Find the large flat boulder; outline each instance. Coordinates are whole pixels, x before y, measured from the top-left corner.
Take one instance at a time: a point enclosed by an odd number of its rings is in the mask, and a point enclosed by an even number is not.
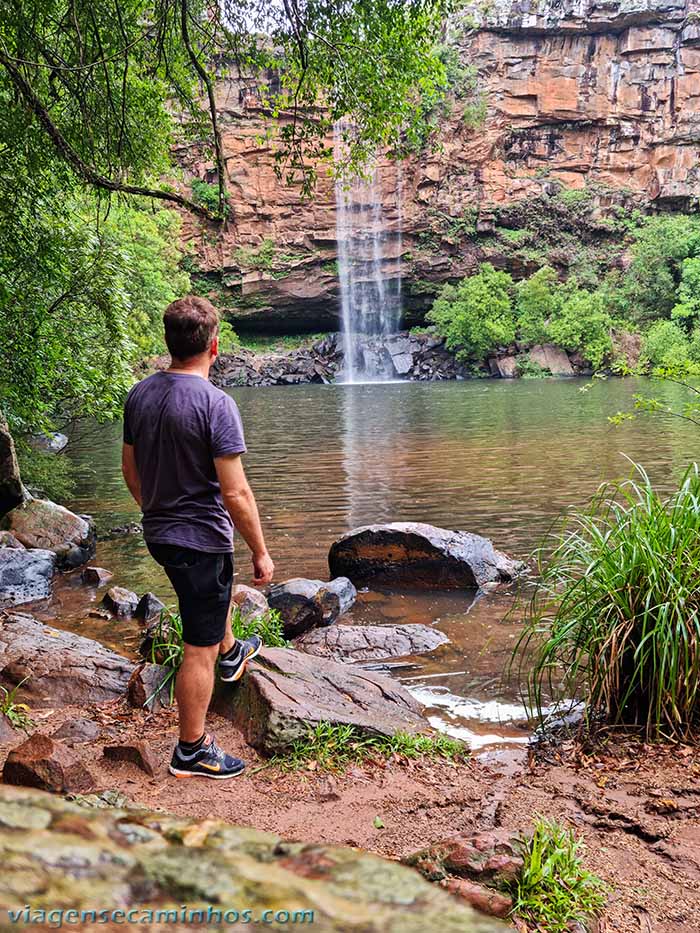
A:
[[[267,648],[248,667],[246,674],[234,692],[229,688],[220,694],[217,701],[219,710],[231,716],[241,727],[248,742],[264,754],[272,755],[286,751],[295,740],[306,736],[309,727],[322,722],[354,726],[362,733],[390,736],[399,732],[418,733],[430,729],[418,703],[398,682],[387,677],[361,670],[291,649]]]
[[[440,588],[480,588],[486,584],[509,582],[517,576],[523,565],[497,550],[488,538],[462,531],[453,531],[422,523],[397,522],[388,524],[364,526],[350,532],[332,544],[329,555],[329,564],[332,575],[345,575],[355,583],[364,584],[370,582]]]
[[[563,349],[552,344],[535,345],[528,351],[527,356],[530,361],[549,371],[556,376],[575,376],[574,370],[568,355]]]
[[[4,547],[0,549],[0,606],[13,606],[48,597],[51,592],[51,585],[56,567],[56,554],[48,550]]]
[[[282,583],[272,586],[268,595],[268,603],[270,608],[279,612],[283,622],[283,629],[286,637],[294,637],[314,627],[330,625],[341,615],[349,610],[355,602],[357,594],[355,587],[347,577],[339,576],[330,582],[301,578],[294,578]]]
[[[420,624],[394,625],[340,625],[309,631],[295,640],[295,647],[308,653],[340,662],[358,662],[408,656],[426,653],[449,641],[448,637],[438,629]]]
[[[135,667],[133,662],[91,639],[45,625],[27,614],[9,613],[0,621],[0,683],[12,686],[26,679],[22,687],[23,694],[31,698],[33,704],[76,704],[105,702],[122,696],[126,691],[130,676]]]
[[[95,554],[96,534],[94,523],[88,516],[77,515],[64,507],[48,500],[30,498],[8,513],[4,521],[7,528],[26,548],[39,548],[53,551],[56,555],[60,569],[71,569],[86,563]]]
[[[171,911],[176,921],[184,903],[191,910],[214,911],[211,929],[236,928],[235,915],[266,919],[271,928],[305,925],[320,933],[494,933],[504,928],[491,919],[481,916],[410,868],[355,848],[284,841],[274,834],[231,825],[215,819],[195,820],[145,810],[81,806],[42,792],[0,786],[0,907],[23,911],[25,903],[37,908],[60,905],[63,910],[119,908],[116,923],[124,923],[124,913],[133,907],[142,918],[147,910]],[[159,921],[143,929],[200,929],[202,921],[178,924],[162,913]],[[275,922],[271,915],[283,911]]]

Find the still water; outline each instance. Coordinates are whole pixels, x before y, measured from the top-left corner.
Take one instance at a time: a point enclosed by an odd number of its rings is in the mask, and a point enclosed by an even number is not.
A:
[[[230,390],[242,412],[249,450],[245,460],[280,580],[294,576],[327,577],[327,548],[337,536],[356,526],[376,522],[416,520],[487,535],[501,549],[524,560],[541,544],[558,516],[569,506],[583,506],[602,481],[630,475],[631,467],[623,454],[643,464],[656,482],[668,488],[698,451],[699,429],[680,420],[647,415],[613,428],[606,417],[632,407],[634,392],[683,399],[681,388],[640,380],[609,380],[583,392],[584,381],[573,379],[246,388]],[[517,683],[504,682],[503,674],[521,626],[515,613],[507,616],[513,596],[506,592],[473,602],[467,593],[366,592],[351,613],[355,622],[419,622],[440,627],[451,642],[395,673],[427,705],[434,725],[467,739],[474,746],[526,740],[527,729]],[[80,483],[72,508],[94,515],[101,531],[140,518],[123,485],[120,473],[120,425],[84,429],[70,444]],[[100,541],[96,562],[114,571],[114,582],[140,593],[151,589],[167,602],[173,598],[167,579],[149,556],[139,535]],[[87,616],[85,589],[63,584],[47,614],[61,624],[128,651],[136,641],[135,623],[100,621]],[[250,582],[245,545],[238,541],[237,581]]]

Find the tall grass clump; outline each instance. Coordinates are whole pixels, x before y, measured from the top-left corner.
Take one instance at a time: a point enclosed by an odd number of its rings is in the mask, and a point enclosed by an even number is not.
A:
[[[231,616],[231,622],[233,634],[236,639],[244,640],[253,635],[259,635],[266,646],[275,647],[288,647],[289,643],[284,636],[283,627],[283,621],[279,612],[271,609],[254,616],[242,615],[239,606],[233,606]]]
[[[566,933],[574,923],[585,924],[602,911],[607,899],[607,887],[604,882],[585,868],[580,854],[581,844],[572,831],[542,817],[537,817],[531,838],[523,843],[523,869],[518,879],[509,886],[509,892],[513,898],[513,914],[527,923],[529,927],[549,933]]]
[[[526,614],[526,627],[513,654],[522,671],[527,668],[530,705],[541,717],[546,696],[585,699],[589,717],[601,717],[610,724],[641,726],[647,738],[687,739],[700,723],[700,471],[694,463],[685,474],[676,492],[665,498],[655,491],[645,471],[637,465],[635,479],[601,486],[589,509],[570,516],[562,539],[548,560],[540,565],[540,578]]]

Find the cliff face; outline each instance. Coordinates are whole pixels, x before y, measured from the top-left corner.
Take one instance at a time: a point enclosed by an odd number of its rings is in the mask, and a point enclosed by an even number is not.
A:
[[[522,273],[546,260],[564,268],[581,259],[578,243],[591,263],[615,262],[616,230],[612,220],[625,209],[689,209],[700,194],[700,0],[521,0],[464,7],[452,26],[462,69],[471,75],[467,91],[456,94],[438,116],[435,143],[398,166],[384,158],[379,162],[385,260],[389,277],[401,266],[405,282],[407,322],[417,319],[440,281],[470,272],[484,258]],[[189,228],[202,290],[208,288],[238,326],[276,330],[327,329],[337,325],[338,301],[336,215],[333,183],[322,174],[314,200],[305,202],[275,177],[272,149],[259,142],[268,128],[253,87],[233,77],[223,77],[217,86],[234,218],[219,244],[194,227]],[[191,174],[212,181],[212,163],[191,149],[182,158]]]

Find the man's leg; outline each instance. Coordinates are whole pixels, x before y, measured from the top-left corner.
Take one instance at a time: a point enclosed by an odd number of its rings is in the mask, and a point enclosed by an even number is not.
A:
[[[204,734],[206,717],[212,695],[214,682],[214,668],[220,645],[201,647],[185,644],[183,662],[177,675],[175,694],[178,707],[180,728],[180,740],[184,742],[197,742]]]

